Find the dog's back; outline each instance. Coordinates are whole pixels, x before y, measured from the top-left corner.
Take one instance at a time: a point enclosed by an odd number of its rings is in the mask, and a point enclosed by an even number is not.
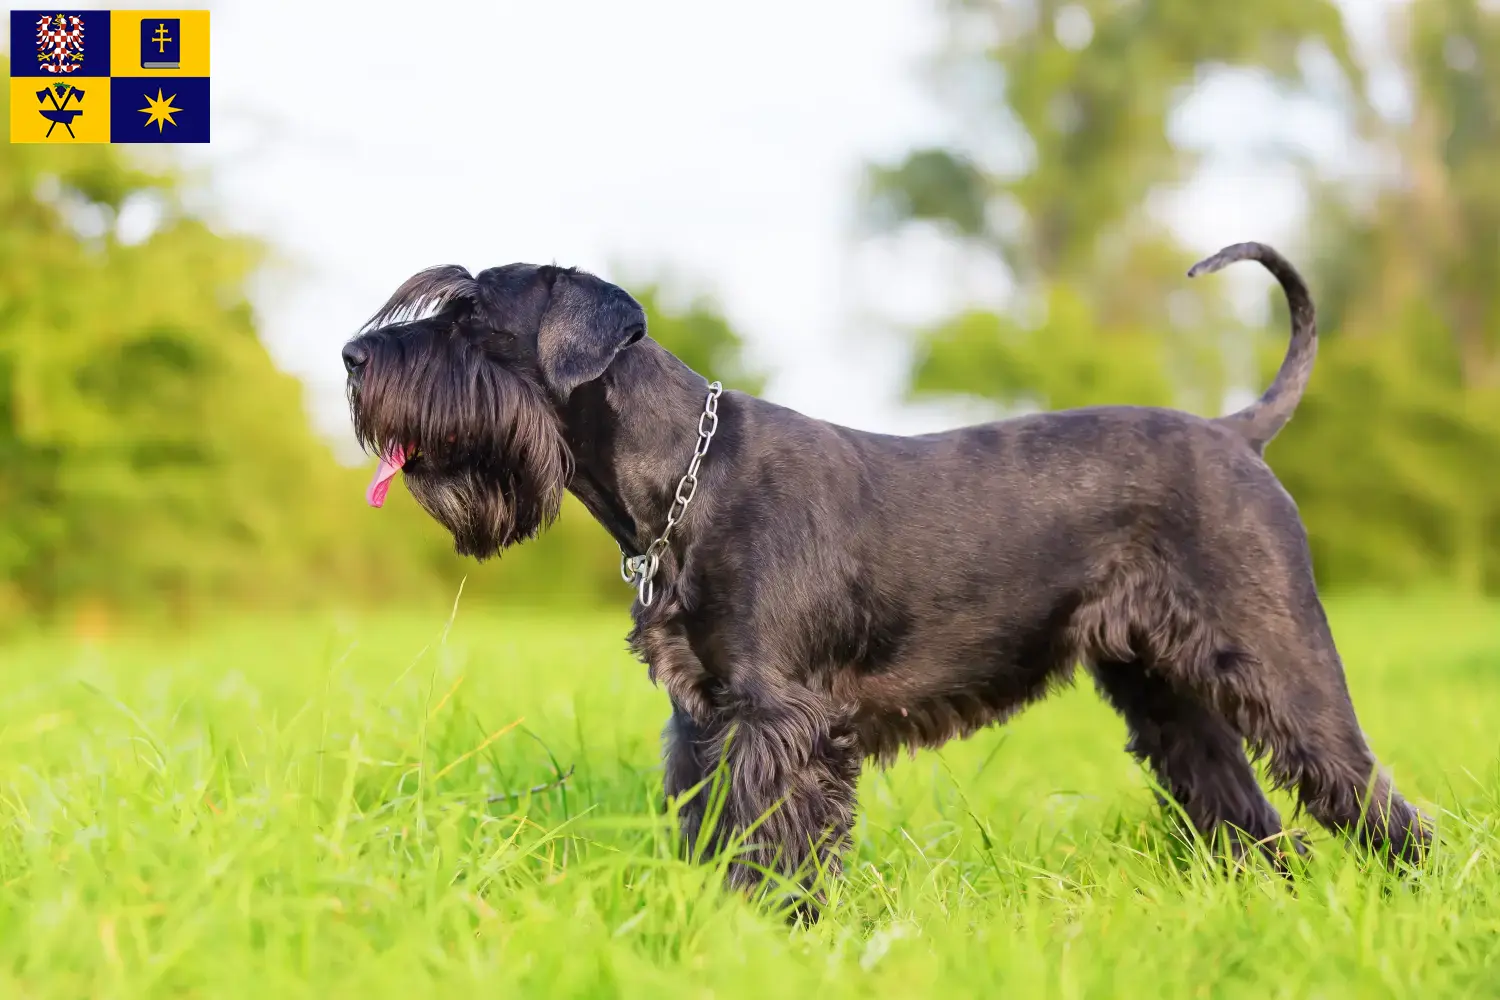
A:
[[[1076,659],[1091,659],[1111,648],[1113,631],[1154,637],[1164,645],[1196,644],[1198,657],[1212,657],[1231,627],[1253,629],[1252,622],[1236,622],[1222,595],[1242,589],[1285,590],[1287,582],[1256,581],[1254,575],[1306,571],[1305,542],[1294,504],[1246,438],[1220,423],[1170,409],[1103,407],[1044,413],[916,437],[869,434],[823,423],[740,395],[725,403],[744,435],[739,490],[731,486],[713,503],[716,518],[779,541],[774,547],[751,546],[756,566],[747,572],[726,606],[742,607],[770,576],[796,579],[777,599],[794,598],[797,643],[816,636],[828,682],[854,693],[872,717],[902,721],[872,727],[866,742],[881,757],[904,745],[932,745],[1004,716],[1060,678]],[[1110,623],[1087,621],[1108,603]],[[1192,614],[1170,621],[1170,608],[1190,606]],[[786,655],[807,660],[801,648]]]

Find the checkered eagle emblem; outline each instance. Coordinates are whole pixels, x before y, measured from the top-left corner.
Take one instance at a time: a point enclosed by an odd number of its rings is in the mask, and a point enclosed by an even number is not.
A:
[[[57,14],[39,18],[37,22],[37,57],[40,67],[48,73],[65,74],[74,72],[84,61],[83,43],[84,27],[82,18],[78,16]]]

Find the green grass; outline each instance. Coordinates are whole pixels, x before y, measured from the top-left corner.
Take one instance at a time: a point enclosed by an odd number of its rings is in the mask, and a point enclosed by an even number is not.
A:
[[[666,700],[624,650],[622,615],[487,618],[461,609],[449,633],[440,620],[226,624],[190,638],[33,639],[0,649],[0,997],[363,997],[489,996],[798,997],[1379,997],[1500,995],[1500,608],[1432,602],[1337,602],[1331,609],[1363,726],[1403,790],[1439,818],[1442,844],[1425,872],[1396,877],[1318,830],[1313,864],[1295,891],[1260,870],[1230,879],[1174,842],[1140,771],[1122,749],[1124,729],[1086,685],[1053,698],[1008,725],[864,777],[855,848],[825,920],[799,930],[716,888],[712,868],[679,863],[653,804],[659,792],[658,737]],[[563,785],[513,799],[486,799],[550,782],[571,767]]]

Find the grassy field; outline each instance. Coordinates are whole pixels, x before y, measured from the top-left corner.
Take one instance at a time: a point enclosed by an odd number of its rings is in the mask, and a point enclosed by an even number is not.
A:
[[[865,996],[1379,997],[1500,995],[1500,607],[1390,601],[1337,603],[1330,607],[1364,729],[1406,793],[1438,817],[1443,845],[1425,872],[1394,877],[1319,831],[1314,862],[1295,890],[1257,870],[1233,879],[1192,858],[1169,835],[1141,771],[1122,750],[1124,728],[1085,685],[1050,700],[1006,727],[866,776],[850,871],[823,923],[797,930],[714,888],[713,870],[674,861],[670,834],[652,808],[659,791],[658,736],[666,702],[623,648],[624,616],[493,618],[461,610],[448,632],[442,619],[229,624],[189,638],[34,639],[0,649],[0,997],[409,997],[442,996],[844,997]]]

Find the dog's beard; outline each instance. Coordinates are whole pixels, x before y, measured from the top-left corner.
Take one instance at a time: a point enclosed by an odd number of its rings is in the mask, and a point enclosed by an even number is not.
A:
[[[373,339],[370,359],[357,384],[350,385],[350,403],[357,437],[366,449],[380,455],[380,464],[366,497],[372,506],[380,506],[396,474],[401,472],[415,500],[453,535],[457,552],[483,560],[508,546],[532,538],[557,516],[572,464],[557,419],[542,389],[533,380],[509,370],[459,338],[406,338]]]
[[[556,516],[561,495],[545,490],[538,491],[504,474],[497,477],[491,471],[469,468],[442,473],[423,472],[419,464],[404,475],[408,488],[417,503],[453,535],[456,552],[483,560],[509,546],[533,537]]]

